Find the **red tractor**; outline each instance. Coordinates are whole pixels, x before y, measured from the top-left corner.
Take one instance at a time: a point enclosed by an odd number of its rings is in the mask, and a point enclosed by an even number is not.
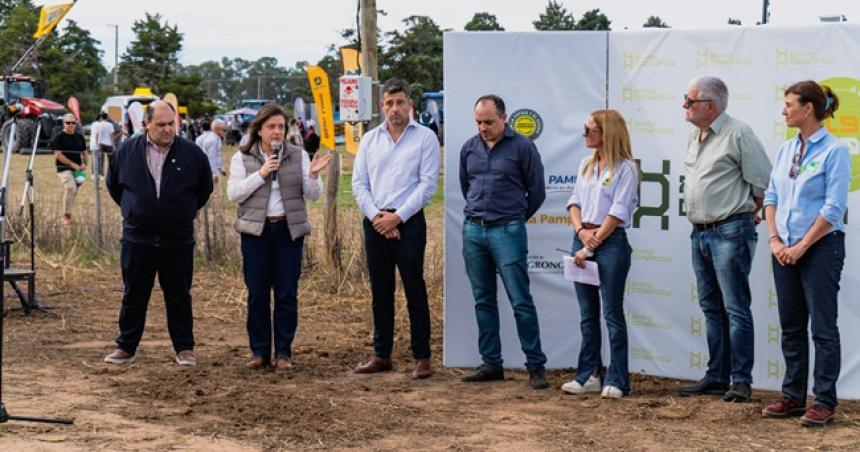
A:
[[[65,108],[60,104],[40,97],[43,91],[41,83],[37,82],[30,77],[19,74],[0,75],[0,130],[3,148],[15,152],[28,153],[32,148],[34,140],[38,140],[39,147],[47,147],[52,136],[62,130],[62,117],[66,112]],[[10,132],[13,120],[17,120],[16,135],[10,143]],[[38,138],[35,136],[38,123],[42,123]]]

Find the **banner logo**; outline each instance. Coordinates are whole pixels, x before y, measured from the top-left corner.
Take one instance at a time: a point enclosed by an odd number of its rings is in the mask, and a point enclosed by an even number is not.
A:
[[[848,148],[852,166],[851,181],[849,185],[849,192],[857,191],[860,187],[860,80],[850,77],[833,77],[819,81],[819,84],[830,87],[839,100],[839,106],[834,118],[826,118],[823,123],[830,133],[841,139]],[[784,126],[784,139],[794,139],[797,134],[797,129],[786,127]]]
[[[767,337],[767,343],[772,344],[780,344],[781,333],[781,329],[778,325],[774,325],[768,324]]]
[[[667,93],[660,92],[655,88],[639,88],[631,86],[622,86],[622,102],[651,101],[675,101],[677,96]]]
[[[718,53],[712,52],[708,49],[698,49],[696,53],[696,69],[707,69],[711,66],[748,66],[753,64],[753,60],[748,58],[738,58],[730,53]]]
[[[668,263],[672,261],[672,256],[663,256],[656,254],[653,249],[635,248],[633,249],[632,258],[633,260],[655,262]]]
[[[671,363],[671,358],[667,356],[657,354],[647,348],[630,346],[630,358],[643,360],[655,362],[667,363]]]
[[[775,49],[775,68],[785,68],[794,65],[807,65],[830,64],[834,64],[838,62],[838,58],[827,56],[819,56],[817,52],[793,52],[786,49]]]
[[[694,352],[690,351],[690,369],[702,369],[704,360],[702,352]]]
[[[767,378],[780,378],[784,377],[785,370],[785,366],[782,362],[775,360],[768,359],[767,366]]]
[[[551,274],[563,274],[563,262],[560,260],[549,260],[540,255],[528,257],[528,273]]]
[[[577,179],[577,175],[555,174],[549,174],[545,189],[546,193],[553,192],[571,192],[574,188]]]
[[[532,140],[537,140],[543,131],[544,125],[542,118],[535,110],[524,108],[515,111],[509,116],[508,123],[511,128],[518,133]]]
[[[703,336],[703,326],[701,318],[691,317],[690,320],[690,336]]]
[[[622,66],[626,71],[634,68],[651,67],[665,67],[674,66],[678,63],[676,60],[668,58],[660,58],[654,54],[641,54],[633,52],[624,52],[623,57]]]
[[[643,134],[658,134],[665,135],[674,133],[674,129],[670,127],[658,127],[654,121],[628,121],[628,128],[630,133]]]

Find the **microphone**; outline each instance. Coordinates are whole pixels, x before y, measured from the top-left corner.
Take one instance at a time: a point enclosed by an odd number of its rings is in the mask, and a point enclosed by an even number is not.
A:
[[[279,154],[281,151],[283,145],[281,141],[272,141],[271,143],[272,155],[276,161],[279,159]],[[277,170],[271,173],[270,180],[273,181],[277,181]]]

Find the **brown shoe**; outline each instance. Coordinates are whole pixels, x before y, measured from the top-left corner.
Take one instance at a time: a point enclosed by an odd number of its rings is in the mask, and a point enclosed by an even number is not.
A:
[[[270,366],[270,361],[268,358],[260,356],[255,356],[245,364],[245,368],[256,370],[264,368]]]
[[[420,379],[429,378],[432,374],[431,364],[429,359],[416,359],[414,363],[414,367],[410,377],[413,379]]]
[[[279,356],[276,361],[275,368],[276,371],[285,371],[292,370],[293,366],[289,357],[283,356]]]
[[[392,364],[390,358],[382,358],[375,355],[366,362],[361,364],[354,368],[354,373],[359,374],[375,373],[392,370]]]

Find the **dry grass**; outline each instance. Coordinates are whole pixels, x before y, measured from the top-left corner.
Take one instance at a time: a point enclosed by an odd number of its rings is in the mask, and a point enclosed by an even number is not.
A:
[[[104,268],[117,265],[121,238],[121,218],[119,209],[109,196],[103,182],[100,183],[101,226],[100,231],[96,220],[96,192],[93,179],[89,178],[80,189],[73,212],[74,224],[64,226],[61,221],[62,189],[54,168],[54,158],[49,155],[38,155],[34,164],[35,234],[37,266],[47,265],[64,277],[92,268]],[[356,208],[349,189],[352,159],[348,155],[343,159],[341,185],[338,196],[338,230],[343,272],[338,272],[326,259],[326,246],[323,234],[324,200],[309,203],[309,215],[314,226],[313,234],[306,238],[302,290],[313,286],[314,291],[347,296],[367,296],[369,292],[364,254],[360,212]],[[195,268],[221,273],[232,278],[241,277],[241,256],[239,248],[239,236],[232,227],[236,206],[226,198],[226,181],[221,179],[205,212],[201,211],[195,224],[196,243],[195,254]],[[18,265],[28,265],[30,236],[28,206],[19,212],[19,204],[25,180],[27,156],[14,155],[10,171],[8,236],[13,242],[13,261]],[[443,267],[441,195],[437,195],[427,210],[428,228],[428,242],[425,271],[431,298],[441,300]],[[224,152],[224,162],[229,162],[237,148],[228,146]]]

